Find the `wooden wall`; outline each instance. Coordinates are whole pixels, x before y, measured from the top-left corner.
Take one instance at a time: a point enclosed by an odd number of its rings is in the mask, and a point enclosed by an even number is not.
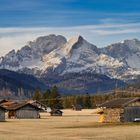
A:
[[[16,118],[25,119],[35,118],[39,118],[39,111],[29,106],[25,106],[27,107],[24,107],[16,111]]]
[[[5,121],[5,111],[0,109],[0,121]]]
[[[136,119],[134,118],[140,118],[140,106],[134,106],[136,107],[132,106],[134,107],[125,107],[124,112],[124,121],[127,122],[132,122]]]

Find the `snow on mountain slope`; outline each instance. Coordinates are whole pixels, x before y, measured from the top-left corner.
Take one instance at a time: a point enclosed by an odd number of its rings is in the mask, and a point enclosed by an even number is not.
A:
[[[135,53],[131,55],[126,58],[126,61],[129,66],[133,68],[139,69],[140,71],[140,52],[139,54],[137,53],[138,54]]]
[[[70,72],[79,72],[85,70],[89,68],[93,65],[94,65],[95,62],[99,54],[99,52],[96,46],[95,46],[91,44],[85,40],[80,36],[79,36],[77,41],[73,44],[70,47],[69,45],[71,41],[71,40],[64,46],[64,50],[68,49],[66,48],[72,48],[68,51],[70,52],[66,55],[66,67],[63,73]]]
[[[110,66],[114,68],[116,67],[120,67],[124,65],[124,63],[118,60],[113,58],[114,57],[109,57],[108,55],[103,54],[99,55],[99,56],[97,60],[99,65],[102,66]]]
[[[40,65],[40,70],[44,70],[41,72],[45,73],[49,72],[46,70],[50,68],[54,71],[62,75],[64,74],[71,73],[75,73],[79,72],[82,73],[87,72],[104,74],[108,75],[108,76],[116,78],[118,70],[119,70],[120,73],[123,73],[127,66],[122,62],[99,52],[98,48],[88,42],[80,36],[76,36],[68,41],[63,47],[56,49],[43,57],[43,62],[41,66]]]
[[[34,41],[29,43],[25,46],[16,52],[13,50],[6,55],[0,59],[0,68],[3,68],[11,70],[34,74],[37,76],[45,75],[50,72],[55,73],[62,75],[70,73],[86,73],[84,72],[93,73],[97,73],[106,75],[112,78],[124,79],[131,75],[140,75],[140,70],[133,68],[140,68],[139,59],[140,61],[140,41],[136,40],[137,39],[131,40],[125,40],[124,42],[120,43],[113,44],[105,48],[101,49],[98,48],[94,45],[90,43],[80,36],[73,37],[68,41],[66,41],[65,37],[58,35],[59,36],[53,35],[48,36],[40,37]]]
[[[16,71],[25,67],[32,69],[32,68],[39,67],[42,63],[42,57],[46,54],[50,53],[53,50],[62,46],[66,43],[66,39],[62,36],[58,35],[59,36],[53,35],[48,35],[50,36],[45,36],[37,38],[35,41],[31,42],[30,42],[25,46],[21,48],[21,49],[16,52],[13,50],[3,57],[1,58],[1,62],[0,67],[3,68]]]
[[[139,71],[140,69],[140,41],[136,39],[131,39],[133,40],[126,40],[120,43],[113,44],[109,46],[108,46],[105,48],[101,49],[101,52],[111,56],[116,59],[122,60],[122,61],[127,63],[129,67],[138,69]]]
[[[93,45],[89,43],[80,36],[76,36],[68,41],[63,47],[56,49],[43,57],[43,62],[44,62],[40,68],[41,69],[46,70],[46,69],[51,67],[55,68],[59,65],[63,63],[64,66],[65,64],[65,69],[61,70],[64,72],[65,71],[73,71],[73,69],[78,69],[76,68],[77,66],[79,70],[80,68],[81,70],[86,67],[87,66],[85,66],[87,62],[93,63],[94,57],[97,57],[98,55],[98,49]]]

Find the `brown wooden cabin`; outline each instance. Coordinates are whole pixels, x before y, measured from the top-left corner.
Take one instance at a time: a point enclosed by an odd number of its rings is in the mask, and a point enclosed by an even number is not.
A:
[[[57,109],[53,109],[50,113],[51,116],[62,116],[63,112],[61,110]]]
[[[37,108],[39,107],[33,105],[29,103],[19,103],[13,102],[13,103],[6,105],[8,106],[4,105],[3,107],[8,111],[8,118],[12,118],[23,119],[40,118],[40,113],[39,115],[40,108]]]
[[[78,104],[74,104],[76,105],[72,105],[72,110],[79,111],[83,110],[82,109],[82,106]]]
[[[100,114],[100,122],[130,122],[139,121],[140,119],[140,97],[135,97],[137,98],[120,98],[109,101],[102,104],[98,106],[100,109],[101,110],[97,113]]]
[[[5,115],[6,109],[1,106],[0,107],[0,121],[5,121]]]

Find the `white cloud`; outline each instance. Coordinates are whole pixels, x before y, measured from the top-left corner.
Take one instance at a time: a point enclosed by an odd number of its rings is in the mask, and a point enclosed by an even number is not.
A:
[[[83,36],[89,41],[100,46],[104,46],[108,44],[106,43],[112,43],[113,41],[117,41],[121,38],[122,40],[128,37],[130,38],[140,37],[140,23],[131,23],[127,24],[109,24],[89,25],[83,26],[67,27],[63,27],[59,28],[55,27],[56,28],[39,27],[25,28],[0,28],[0,56],[5,54],[9,51],[13,49],[19,49],[27,43],[28,41],[33,40],[39,36],[41,36],[51,34],[60,34],[66,36],[67,38],[71,38],[69,37],[79,34]]]

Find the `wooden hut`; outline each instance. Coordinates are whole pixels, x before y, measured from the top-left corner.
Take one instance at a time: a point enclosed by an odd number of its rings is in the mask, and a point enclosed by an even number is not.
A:
[[[1,106],[0,107],[0,121],[5,121],[5,115],[6,109]]]
[[[6,106],[4,106],[5,108],[8,112],[8,118],[12,118],[23,119],[40,118],[40,113],[39,115],[40,108],[37,108],[39,107],[33,105],[29,103],[13,103],[13,104]]]
[[[83,110],[82,109],[82,106],[78,104],[74,104],[76,105],[72,105],[72,110],[79,111]]]
[[[121,98],[112,100],[104,103],[100,105],[99,104],[100,111],[97,113],[100,114],[100,122],[132,122],[140,120],[140,97],[136,97],[138,98]]]
[[[62,116],[63,112],[61,110],[57,109],[53,109],[50,113],[51,116]]]

